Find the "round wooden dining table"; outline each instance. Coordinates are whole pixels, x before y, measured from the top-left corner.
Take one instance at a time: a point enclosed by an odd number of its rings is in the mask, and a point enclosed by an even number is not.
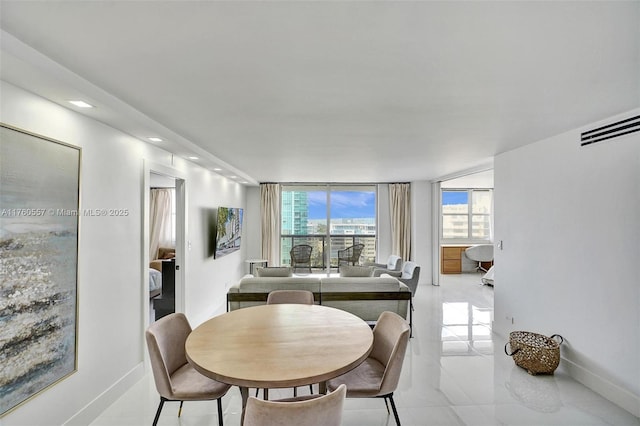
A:
[[[272,304],[239,309],[212,318],[193,330],[187,339],[185,347],[187,359],[201,374],[224,383],[239,386],[242,397],[243,419],[249,388],[260,388],[267,389],[293,387],[321,383],[350,371],[366,359],[373,347],[373,333],[366,322],[352,314],[338,309],[316,305],[288,304]]]

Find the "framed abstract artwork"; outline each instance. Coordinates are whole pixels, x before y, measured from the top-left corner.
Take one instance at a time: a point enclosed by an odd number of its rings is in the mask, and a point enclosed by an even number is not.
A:
[[[79,148],[5,125],[0,123],[0,417],[75,372],[77,368],[77,284],[80,167],[81,152]]]

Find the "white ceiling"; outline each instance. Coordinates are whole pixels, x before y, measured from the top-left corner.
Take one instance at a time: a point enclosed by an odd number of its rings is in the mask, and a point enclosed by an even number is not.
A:
[[[249,182],[380,182],[428,180],[490,165],[494,155],[640,106],[640,1],[564,2],[410,1],[285,1],[0,1],[0,25],[2,29],[2,79],[62,104],[81,95],[99,108],[85,113],[137,137],[158,136],[166,140],[159,145],[179,155],[197,155],[206,168],[215,164]]]

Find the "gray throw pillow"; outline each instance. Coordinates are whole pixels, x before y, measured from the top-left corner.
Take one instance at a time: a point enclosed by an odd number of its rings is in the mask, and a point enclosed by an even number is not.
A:
[[[356,266],[344,265],[340,267],[340,277],[369,277],[373,276],[374,267],[366,266]]]
[[[289,267],[257,267],[256,270],[256,277],[292,277],[292,269]]]

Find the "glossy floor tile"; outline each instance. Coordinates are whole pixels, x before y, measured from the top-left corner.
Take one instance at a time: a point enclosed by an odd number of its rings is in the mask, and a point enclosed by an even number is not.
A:
[[[530,426],[562,425],[581,426],[601,425],[622,426],[640,426],[640,420],[572,379],[559,368],[553,376],[530,376],[503,353],[504,340],[490,331],[493,318],[493,287],[480,285],[480,276],[475,274],[443,275],[440,287],[419,286],[414,303],[414,332],[407,351],[399,387],[394,396],[403,426],[495,426],[499,425]],[[159,399],[151,376],[146,376],[92,422],[93,426],[151,425]],[[388,414],[382,399],[348,399],[345,403],[343,426],[395,426],[394,416]],[[166,403],[158,425],[218,425],[215,402],[185,402],[181,418],[177,417],[178,403]],[[224,425],[239,425],[241,400],[237,388],[233,388],[223,399]],[[289,397],[293,394],[288,389],[270,391],[270,398]],[[308,388],[299,388],[300,395],[308,392]]]

